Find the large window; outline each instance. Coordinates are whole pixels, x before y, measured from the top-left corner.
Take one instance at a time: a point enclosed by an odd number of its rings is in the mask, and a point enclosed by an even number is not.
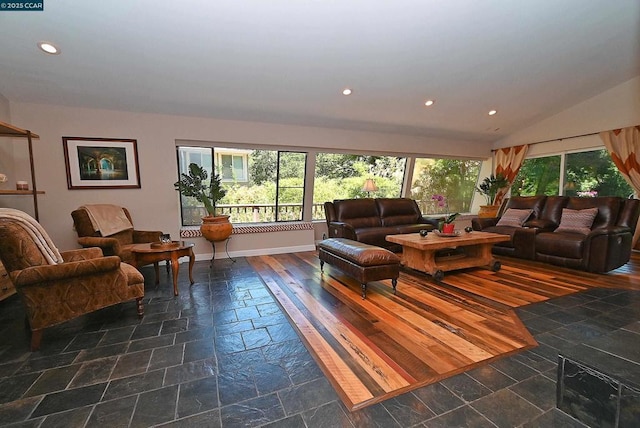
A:
[[[559,195],[591,197],[598,196],[616,196],[627,197],[634,193],[617,169],[606,149],[600,149],[535,158],[525,160],[511,189],[511,194],[515,196],[550,195]],[[562,193],[560,191],[562,177]]]
[[[190,163],[194,162],[204,167],[211,177],[213,171],[221,176],[226,195],[218,205],[218,212],[230,215],[232,223],[248,223],[302,220],[304,192],[306,153],[289,152],[273,150],[242,150],[227,148],[178,147],[178,157],[179,173],[186,172]],[[199,225],[205,212],[202,204],[192,198],[181,197],[182,225]]]
[[[411,197],[417,201],[423,214],[432,214],[462,212],[470,212],[474,191],[480,171],[481,161],[473,160],[417,158],[415,164],[411,187]]]
[[[352,154],[317,153],[316,160],[313,199],[314,203],[313,212],[313,220],[325,219],[323,205],[325,201],[330,201],[338,199],[345,199],[371,197],[400,197],[407,158],[382,156],[371,156]],[[370,192],[363,190],[363,185],[367,179],[373,179],[378,190]]]

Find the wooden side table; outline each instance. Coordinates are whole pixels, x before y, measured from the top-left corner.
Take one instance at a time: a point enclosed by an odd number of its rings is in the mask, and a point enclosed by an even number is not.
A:
[[[194,243],[185,241],[174,241],[170,243],[152,243],[138,244],[132,247],[131,251],[133,255],[134,266],[137,267],[153,263],[155,264],[156,285],[159,283],[159,270],[156,264],[160,261],[168,261],[171,265],[173,276],[173,280],[174,296],[178,296],[177,280],[179,269],[178,258],[189,256],[189,275],[190,283],[193,284],[192,269],[195,261],[195,257],[193,251]]]

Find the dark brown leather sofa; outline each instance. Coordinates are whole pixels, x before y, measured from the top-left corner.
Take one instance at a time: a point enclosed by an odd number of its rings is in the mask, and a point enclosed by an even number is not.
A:
[[[327,225],[330,238],[345,238],[384,248],[397,252],[401,251],[401,246],[386,241],[385,236],[395,234],[416,233],[423,229],[433,230],[437,225],[437,220],[424,217],[415,201],[408,198],[365,198],[361,199],[355,199],[335,200],[324,204]]]
[[[631,257],[632,239],[640,213],[640,200],[615,197],[597,197],[533,196],[510,198],[503,207],[501,214],[505,213],[509,208],[532,211],[531,215],[520,227],[498,225],[500,218],[480,218],[472,219],[472,229],[509,235],[512,240],[494,245],[493,252],[495,254],[545,262],[561,266],[599,273],[604,273],[624,265]],[[598,208],[589,233],[556,230],[560,224],[564,208],[578,210]]]

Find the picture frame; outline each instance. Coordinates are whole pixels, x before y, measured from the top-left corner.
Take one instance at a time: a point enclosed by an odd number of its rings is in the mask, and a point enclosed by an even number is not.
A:
[[[62,137],[63,142],[68,190],[81,189],[112,189],[141,188],[137,148],[137,140],[132,139],[99,138],[83,137]]]

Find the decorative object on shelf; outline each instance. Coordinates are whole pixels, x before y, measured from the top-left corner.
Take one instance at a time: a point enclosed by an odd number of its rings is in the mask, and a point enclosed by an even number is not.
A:
[[[468,226],[463,229],[466,231],[464,232],[469,233],[473,232],[473,228],[470,226]]]
[[[476,187],[476,191],[485,197],[487,204],[481,206],[479,211],[478,216],[482,218],[489,218],[496,217],[499,209],[499,205],[495,205],[495,200],[499,190],[510,185],[508,181],[502,174],[492,175],[487,177]]]
[[[0,174],[0,183],[4,183],[7,182],[8,179],[6,175],[1,173]]]
[[[362,191],[367,192],[367,196],[369,197],[371,192],[375,192],[379,190],[373,179],[369,178],[370,179],[366,179],[364,184],[362,188]]]
[[[442,227],[442,232],[445,233],[453,233],[455,228],[455,224],[453,223],[455,220],[460,214],[461,213],[453,213],[451,214],[450,214],[444,219]]]
[[[174,183],[175,190],[179,191],[183,196],[192,197],[204,204],[208,216],[202,218],[203,222],[200,228],[203,236],[212,243],[228,239],[232,232],[233,228],[228,215],[217,215],[216,208],[217,203],[226,195],[226,190],[222,189],[220,176],[217,174],[212,175],[210,182],[207,184],[208,173],[204,168],[194,162],[189,165],[189,174],[182,173],[179,181]]]
[[[131,139],[90,138],[82,137],[63,137],[63,142],[68,189],[102,189],[125,188],[141,188],[137,152],[137,140]]]
[[[161,234],[160,237],[160,242],[163,243],[169,243],[173,242],[171,240],[170,234]]]
[[[420,236],[423,237],[427,237],[429,233],[429,230],[427,229],[423,229],[419,231]]]
[[[27,191],[29,190],[29,186],[27,181],[16,181],[16,190],[20,190]]]

